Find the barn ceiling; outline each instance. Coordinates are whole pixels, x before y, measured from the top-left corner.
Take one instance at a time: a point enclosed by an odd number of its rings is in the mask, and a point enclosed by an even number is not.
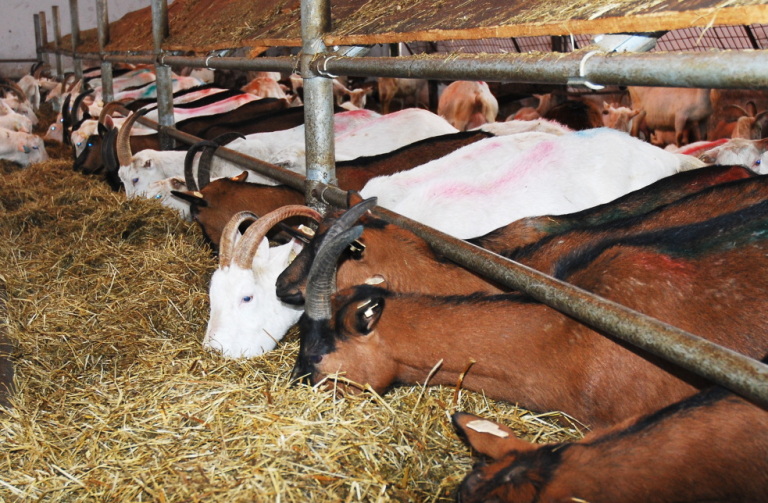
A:
[[[468,40],[559,35],[657,31],[723,25],[768,24],[768,1],[730,0],[426,0],[417,1],[332,0],[333,31],[325,37],[326,45],[366,45],[397,42]],[[245,47],[300,46],[300,0],[175,0],[169,7],[170,35],[162,47],[167,50],[203,53],[213,50]],[[110,24],[111,39],[107,51],[152,51],[150,7],[146,7]],[[82,32],[78,52],[99,52],[94,29]],[[71,40],[68,35],[62,42],[62,48],[71,49]]]

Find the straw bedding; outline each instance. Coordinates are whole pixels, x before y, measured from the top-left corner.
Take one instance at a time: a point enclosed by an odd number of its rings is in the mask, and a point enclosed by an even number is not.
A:
[[[402,387],[385,396],[336,397],[332,392],[305,386],[289,387],[288,377],[299,346],[293,333],[270,354],[247,360],[228,360],[201,350],[207,318],[207,285],[216,263],[197,229],[151,201],[125,199],[124,194],[111,193],[103,182],[71,172],[67,149],[59,149],[54,160],[22,170],[7,163],[0,166],[0,279],[8,285],[8,335],[15,348],[12,359],[16,372],[12,408],[0,413],[0,501],[107,501],[452,501],[457,485],[476,459],[456,437],[445,414],[455,408],[504,421],[526,438],[545,442],[578,438],[577,428],[555,426],[551,421],[564,416],[537,417],[510,404],[488,400],[479,394],[435,387]]]

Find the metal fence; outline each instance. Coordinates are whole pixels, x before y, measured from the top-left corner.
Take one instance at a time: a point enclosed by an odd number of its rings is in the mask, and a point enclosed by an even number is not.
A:
[[[460,79],[565,84],[580,82],[620,85],[632,84],[695,87],[730,87],[765,88],[768,84],[762,76],[768,64],[768,51],[698,52],[691,50],[677,54],[657,53],[615,56],[608,54],[545,55],[534,59],[514,56],[538,45],[552,49],[553,39],[549,37],[531,37],[530,46],[527,39],[463,42],[440,42],[451,57],[406,56],[397,58],[350,57],[333,53],[322,44],[322,36],[330,27],[330,0],[301,0],[301,13],[303,51],[299,56],[276,58],[181,57],[162,53],[161,42],[168,31],[167,4],[165,0],[152,0],[154,54],[147,56],[105,54],[103,48],[108,37],[105,17],[99,16],[100,55],[77,55],[75,45],[79,28],[73,20],[73,51],[55,50],[55,54],[73,56],[79,64],[83,57],[101,57],[103,71],[110,75],[112,62],[155,63],[157,72],[159,124],[143,119],[138,121],[156,128],[164,135],[185,142],[197,140],[168,126],[167,116],[173,117],[170,96],[170,66],[181,66],[278,71],[299,67],[304,80],[307,177],[301,176],[224,148],[218,149],[216,154],[283,182],[306,193],[308,204],[323,208],[326,203],[346,208],[348,194],[328,184],[335,179],[331,76],[336,75],[369,75],[381,77],[418,77],[432,79]],[[543,274],[381,208],[376,208],[376,214],[421,236],[442,255],[501,284],[523,292],[552,307],[618,338],[668,360],[768,406],[768,366]],[[457,48],[479,47],[483,42],[496,51],[485,57],[455,55]],[[559,37],[560,50],[570,51],[589,41],[581,37]],[[694,31],[686,35],[688,41],[697,36],[697,45],[713,34]],[[743,40],[737,36],[718,33],[714,41]],[[753,32],[753,37],[761,44],[765,39],[763,26]],[[76,14],[77,0],[70,0],[70,6]],[[104,0],[97,0],[97,7],[104,9]],[[41,57],[45,51],[38,45]]]

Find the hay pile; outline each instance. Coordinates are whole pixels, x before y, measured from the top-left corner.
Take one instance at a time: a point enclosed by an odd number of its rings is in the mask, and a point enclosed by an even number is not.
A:
[[[299,347],[294,335],[265,357],[233,361],[203,351],[200,346],[207,320],[207,284],[216,264],[196,227],[180,221],[174,213],[146,200],[126,201],[124,195],[112,193],[102,182],[71,172],[69,160],[55,160],[23,170],[8,170],[0,176],[0,278],[8,284],[9,336],[15,346],[16,388],[12,409],[0,414],[0,501],[27,499],[46,501],[451,501],[457,484],[475,461],[453,432],[445,414],[455,401],[453,388],[401,388],[386,396],[335,397],[331,392],[305,387],[289,387],[287,378]],[[577,430],[561,428],[508,404],[485,399],[482,395],[462,392],[458,408],[504,421],[530,440],[551,441],[575,438]]]

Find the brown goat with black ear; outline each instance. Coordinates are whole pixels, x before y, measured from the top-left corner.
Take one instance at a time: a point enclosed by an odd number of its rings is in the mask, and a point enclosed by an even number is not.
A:
[[[337,257],[363,230],[360,226],[333,237],[321,246],[308,280],[306,310],[299,323],[301,345],[293,377],[309,376],[313,383],[339,372],[354,383],[367,384],[379,394],[399,383],[423,383],[429,375],[431,384],[454,384],[472,358],[476,362],[464,379],[464,387],[538,411],[561,410],[593,426],[602,427],[657,409],[689,395],[705,384],[702,379],[635,348],[619,344],[579,322],[521,294],[448,296],[405,294],[367,285],[344,289],[333,295],[332,279]],[[758,357],[768,353],[768,318],[762,315],[768,308],[768,276],[762,273],[768,268],[768,199],[746,208],[698,223],[597,241],[573,254],[564,254],[553,268],[559,279],[748,356]]]
[[[768,501],[768,411],[716,386],[645,417],[631,419],[613,428],[594,432],[575,443],[536,445],[519,439],[505,426],[465,413],[454,414],[452,420],[457,432],[480,454],[492,458],[491,464],[481,462],[463,479],[456,500],[461,503],[531,503],[538,502],[561,503],[585,502],[594,503],[695,503],[704,502],[735,503]]]

